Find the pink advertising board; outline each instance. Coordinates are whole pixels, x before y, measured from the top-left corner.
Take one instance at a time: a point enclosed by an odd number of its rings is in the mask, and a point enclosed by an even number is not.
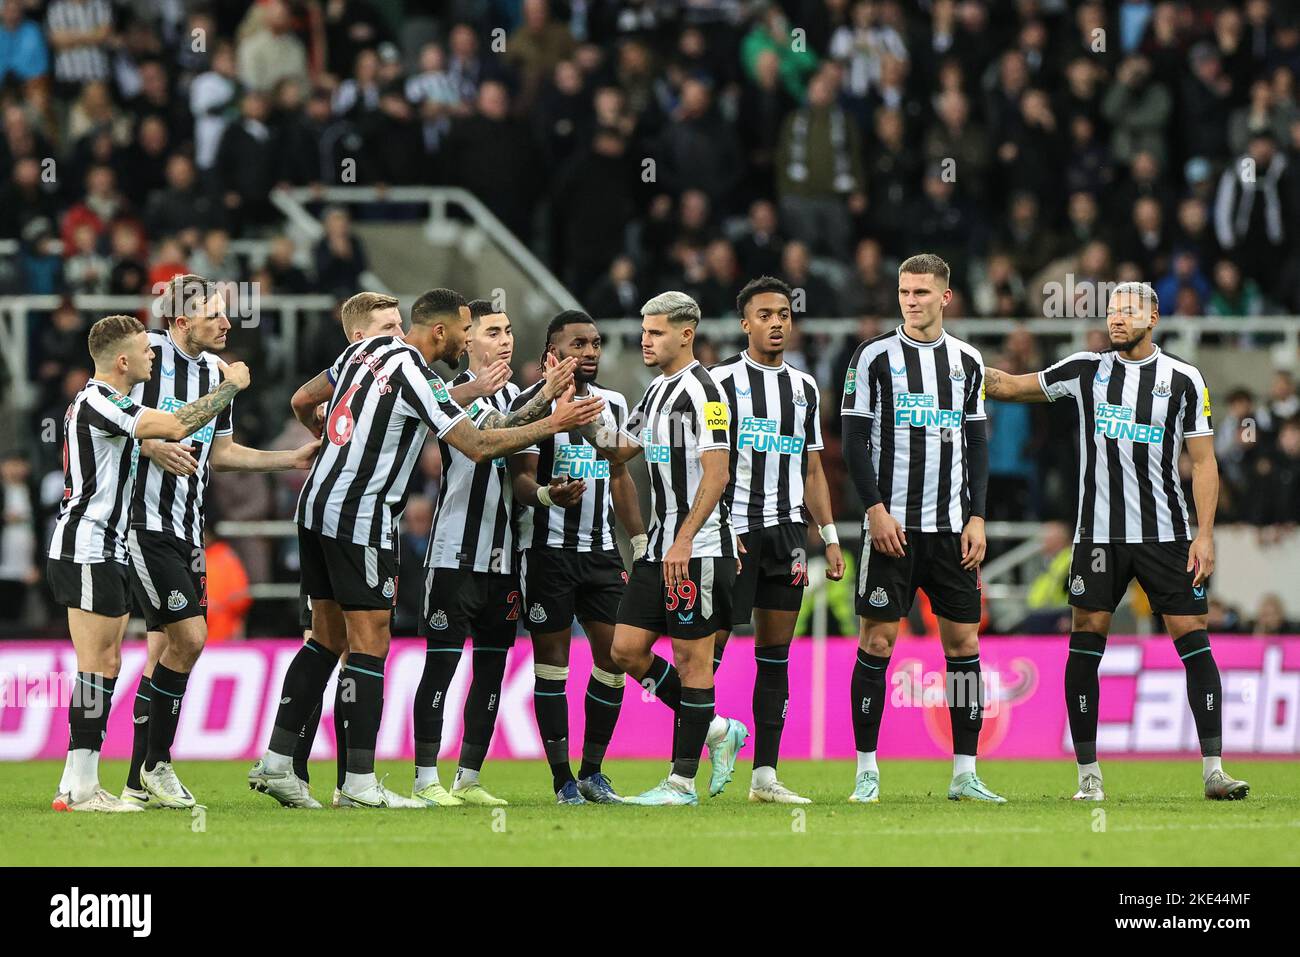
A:
[[[173,754],[179,760],[255,758],[269,739],[282,677],[300,642],[293,640],[256,640],[209,647],[190,681]],[[1099,750],[1104,756],[1198,754],[1181,664],[1168,639],[1113,639],[1102,662]],[[1061,690],[1067,645],[1065,637],[984,638],[981,643],[988,705],[980,753],[1001,758],[1057,758],[1071,756]],[[1225,754],[1300,756],[1300,638],[1220,637],[1213,642],[1224,683]],[[67,742],[66,705],[76,667],[69,642],[0,642],[0,761],[61,757]],[[797,640],[791,654],[789,713],[781,753],[788,758],[850,758],[854,753],[848,689],[856,645],[853,639]],[[902,640],[894,652],[880,752],[895,757],[944,757],[950,753],[947,711],[943,701],[943,656],[934,640]],[[543,753],[532,711],[532,662],[529,642],[522,638],[510,656],[491,757],[540,759]],[[423,641],[396,640],[388,660],[384,718],[377,748],[382,759],[406,758],[413,754],[411,706],[425,657]],[[666,707],[630,684],[610,757],[668,757],[672,721]],[[736,638],[728,649],[718,685],[718,711],[751,723],[750,701],[754,669],[752,640]],[[127,643],[104,752],[110,759],[130,756],[131,699],[144,659],[143,643]],[[584,641],[574,641],[569,696],[572,741],[581,741],[585,682],[591,660]],[[461,707],[468,687],[470,662],[467,654],[451,687],[443,750],[453,755],[459,747]],[[332,758],[331,688],[314,758]],[[671,656],[666,641],[658,653]]]

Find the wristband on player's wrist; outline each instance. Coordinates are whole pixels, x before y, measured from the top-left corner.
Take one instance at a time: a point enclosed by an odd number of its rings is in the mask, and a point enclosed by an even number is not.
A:
[[[826,545],[835,544],[839,544],[839,539],[836,527],[834,523],[829,523],[819,527],[819,531],[823,540]]]
[[[554,505],[548,487],[539,485],[537,491],[537,498],[539,503],[547,507],[553,507]]]
[[[648,549],[648,535],[644,533],[632,536],[630,539],[634,561],[638,560],[643,557]]]

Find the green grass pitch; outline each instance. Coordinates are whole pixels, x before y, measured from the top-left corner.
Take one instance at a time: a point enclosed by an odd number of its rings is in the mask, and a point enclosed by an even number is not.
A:
[[[1208,802],[1201,795],[1198,761],[1111,761],[1105,764],[1107,801],[1100,805],[1073,802],[1074,768],[1069,762],[987,761],[980,765],[982,779],[1011,802],[1003,807],[947,801],[950,766],[944,761],[882,761],[882,802],[872,807],[847,804],[854,771],[850,762],[783,762],[781,778],[816,802],[804,808],[747,803],[748,765],[741,762],[726,793],[695,808],[556,807],[549,792],[549,774],[541,762],[488,762],[482,780],[490,790],[512,802],[506,809],[468,808],[397,811],[290,811],[247,789],[244,762],[178,762],[178,772],[207,809],[201,814],[159,810],[137,815],[59,814],[48,808],[62,766],[51,761],[0,765],[0,865],[763,865],[1300,865],[1300,782],[1294,762],[1229,760],[1228,770],[1252,783],[1251,796],[1244,802]],[[633,793],[655,783],[664,772],[664,762],[617,761],[606,766],[621,793]],[[327,803],[333,785],[333,763],[313,763],[313,792]],[[406,763],[386,762],[378,769],[392,787],[409,787],[413,772]],[[100,778],[113,789],[121,787],[125,763],[105,762]],[[444,784],[455,766],[444,762]],[[707,781],[708,763],[702,763],[700,782]]]

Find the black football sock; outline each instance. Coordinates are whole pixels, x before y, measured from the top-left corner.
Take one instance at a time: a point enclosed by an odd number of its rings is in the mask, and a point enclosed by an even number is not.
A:
[[[345,684],[344,701],[348,701],[346,718],[348,743],[347,772],[351,774],[373,774],[377,736],[381,722],[383,706],[385,658],[351,652],[341,672],[341,679]],[[349,685],[352,691],[350,695],[345,692]]]
[[[463,653],[463,643],[451,644],[430,639],[427,644],[424,668],[414,699],[415,767],[435,767],[440,749],[447,693]]]
[[[189,674],[174,671],[159,663],[155,667],[151,681],[148,741],[144,766],[145,770],[151,770],[160,762],[171,760],[170,749],[174,741],[182,702]]]
[[[615,674],[593,667],[587,687],[584,705],[584,716],[585,720],[583,752],[578,778],[584,779],[600,772],[605,754],[621,711],[625,682],[624,675]]]
[[[1217,757],[1222,755],[1222,695],[1221,676],[1211,650],[1207,630],[1198,630],[1185,634],[1173,643],[1185,667],[1187,684],[1187,695],[1193,716],[1203,757]]]
[[[509,647],[474,646],[473,675],[463,712],[464,732],[457,766],[474,771],[481,770],[493,735]]]
[[[132,753],[127,775],[126,786],[135,790],[141,790],[140,771],[147,752],[149,711],[150,707],[150,677],[142,674],[139,680],[133,700],[133,732]]]
[[[978,751],[978,740],[982,726],[984,699],[981,683],[981,669],[979,655],[970,656],[946,657],[945,690],[949,711],[954,755],[976,755]]]
[[[69,707],[69,726],[71,750],[101,751],[106,732],[111,702],[116,680],[99,674],[78,671],[74,682]]]
[[[1096,744],[1099,702],[1099,667],[1106,646],[1106,637],[1095,632],[1071,632],[1064,679],[1067,715],[1077,763],[1081,765],[1095,764],[1097,760]]]
[[[303,725],[294,748],[293,757],[293,768],[296,776],[306,783],[310,783],[309,770],[309,764],[310,756],[319,727],[323,709],[323,692],[321,701],[315,706]]]
[[[886,699],[886,679],[890,658],[872,655],[859,647],[851,679],[852,719],[856,750],[860,752],[873,752],[877,750],[878,737]]]
[[[569,759],[568,724],[568,705],[566,689],[568,668],[563,666],[536,665],[535,673],[534,710],[546,757],[552,773],[554,791],[558,792],[564,784],[574,779]]]
[[[693,781],[697,773],[702,750],[705,744],[709,726],[715,714],[715,694],[713,688],[693,688],[682,686],[681,699],[678,707],[673,751],[672,774]]]
[[[676,668],[660,656],[654,655],[650,666],[639,680],[642,687],[675,712],[681,699],[681,679]]]
[[[755,724],[754,767],[767,767],[776,768],[787,708],[789,690],[788,671],[790,644],[755,647],[755,659],[757,669],[752,699],[752,705]]]
[[[326,685],[338,661],[338,656],[312,639],[308,639],[295,655],[285,673],[280,694],[279,703],[268,750],[278,755],[293,756],[299,747],[304,727],[313,710],[319,710]]]
[[[340,668],[339,680],[336,685],[335,703],[333,717],[336,747],[336,787],[341,789],[346,779],[347,763],[347,736],[345,710],[342,692],[342,672]]]

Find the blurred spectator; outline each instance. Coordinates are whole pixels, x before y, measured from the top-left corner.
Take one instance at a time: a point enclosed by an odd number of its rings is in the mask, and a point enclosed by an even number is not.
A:
[[[193,162],[187,155],[177,153],[168,158],[165,174],[165,187],[152,192],[144,211],[144,220],[151,234],[158,236],[178,236],[189,246],[198,245],[200,224],[217,227],[224,219],[224,208],[210,193],[199,186]]]
[[[267,124],[270,104],[262,93],[248,92],[242,97],[240,119],[227,127],[222,134],[213,170],[215,187],[222,199],[229,225],[235,235],[242,235],[244,228],[265,224],[271,220],[273,212],[268,196],[274,184],[277,160],[270,130]]]
[[[777,4],[768,4],[762,11],[760,16],[742,42],[740,49],[741,61],[747,75],[752,81],[757,77],[759,60],[764,53],[769,51],[777,54],[780,75],[788,93],[798,101],[803,100],[806,80],[816,67],[818,57],[802,42],[797,42],[785,14]]]
[[[655,145],[654,154],[657,158],[657,171],[660,187],[674,193],[697,189],[705,193],[717,209],[726,209],[733,190],[739,183],[743,160],[734,131],[714,106],[711,93],[706,83],[689,78],[682,84],[680,102]]]
[[[146,295],[149,291],[147,284],[148,268],[144,258],[144,238],[142,230],[136,222],[125,221],[114,224],[110,233],[111,269],[109,276],[108,290],[111,295]]]
[[[27,84],[47,76],[49,72],[49,47],[38,23],[24,17],[24,8],[22,0],[0,0],[0,85],[6,84],[11,78],[21,84]]]
[[[787,117],[782,133],[777,159],[778,190],[782,222],[788,235],[842,258],[847,258],[850,238],[849,211],[853,205],[864,206],[860,134],[847,114],[834,104],[834,81],[832,75],[823,70],[809,84],[808,105]]]
[[[229,542],[218,537],[215,530],[216,522],[210,514],[204,528],[204,552],[207,581],[207,642],[218,643],[245,637],[245,620],[252,605],[249,577],[238,555]]]
[[[594,286],[583,301],[594,319],[636,317],[645,299],[636,281],[636,266],[630,257],[621,254],[612,261],[606,273]]]
[[[509,36],[506,44],[507,60],[517,68],[521,83],[520,95],[516,107],[521,112],[526,112],[535,100],[545,79],[551,75],[557,64],[573,55],[576,44],[567,26],[551,17],[549,0],[522,0],[522,24]]]
[[[1288,214],[1296,200],[1284,194],[1283,174],[1288,163],[1269,131],[1259,131],[1251,137],[1247,153],[1225,169],[1219,181],[1215,212],[1215,223],[1218,242],[1225,252],[1232,256],[1245,273],[1269,289],[1276,278],[1284,261],[1288,230],[1296,231],[1294,224],[1288,224]]]
[[[1040,535],[1039,572],[1030,582],[1026,600],[1027,616],[1016,626],[1015,631],[1030,634],[1039,633],[1056,634],[1068,631],[1071,615],[1067,590],[1072,550],[1071,531],[1063,522],[1044,522]]]
[[[267,0],[254,7],[249,16],[249,30],[238,45],[238,74],[240,82],[247,90],[269,93],[279,80],[286,78],[308,81],[308,65],[306,48],[292,32],[289,5],[283,0]]]
[[[341,208],[333,208],[326,212],[323,220],[324,234],[317,244],[315,250],[315,269],[317,283],[320,289],[343,300],[361,286],[361,274],[369,267],[364,247],[358,237],[352,232],[350,216]]]
[[[896,275],[885,268],[881,246],[876,240],[868,238],[859,242],[854,259],[854,270],[842,294],[841,303],[843,313],[855,316],[883,316],[892,314],[896,310],[898,284]]]
[[[756,200],[750,207],[745,230],[735,243],[736,252],[740,260],[742,270],[749,276],[773,275],[780,270],[781,252],[785,241],[779,230],[776,208],[768,199]]]
[[[194,117],[195,160],[199,169],[206,171],[214,165],[223,135],[228,124],[237,114],[238,89],[234,48],[228,43],[223,41],[217,44],[213,52],[209,69],[196,77],[190,87],[190,109]]]
[[[1224,259],[1216,263],[1214,269],[1214,287],[1206,306],[1206,314],[1214,316],[1248,316],[1261,314],[1263,310],[1263,300],[1257,283],[1251,278],[1242,278],[1241,272],[1231,260]]]
[[[192,253],[189,259],[190,268],[197,274],[216,281],[239,281],[243,279],[245,271],[239,257],[230,250],[230,235],[223,228],[214,228],[208,230],[203,237],[202,245]]]
[[[47,190],[41,181],[41,165],[35,157],[23,157],[14,162],[10,181],[0,191],[0,238],[17,239],[27,224],[36,218],[51,219],[56,214],[57,202],[53,194]]]
[[[0,620],[7,622],[21,622],[26,608],[28,590],[41,580],[38,558],[38,498],[33,479],[31,464],[26,455],[17,451],[8,451],[0,459],[0,595]]]
[[[552,186],[553,212],[559,234],[559,270],[570,290],[590,289],[607,266],[611,252],[624,248],[626,228],[636,209],[635,183],[639,168],[635,160],[627,157],[624,136],[616,129],[604,128],[597,131],[590,145],[561,168]]]
[[[1112,128],[1111,151],[1116,163],[1127,164],[1138,151],[1148,151],[1163,161],[1166,157],[1165,133],[1173,105],[1170,91],[1153,76],[1151,62],[1141,55],[1134,55],[1122,63],[1102,103],[1102,114]]]
[[[1297,623],[1286,620],[1284,605],[1276,594],[1268,593],[1260,598],[1256,613],[1251,624],[1251,633],[1256,636],[1267,636],[1287,634],[1294,634],[1297,630]]]
[[[801,297],[802,309],[799,303],[793,303],[796,320],[801,315],[816,318],[840,315],[838,301],[832,286],[812,270],[812,261],[807,246],[801,242],[791,241],[785,245],[783,252],[781,276],[795,291],[796,299]]]
[[[53,0],[46,9],[46,29],[50,44],[54,52],[54,76],[56,83],[65,88],[90,82],[108,80],[111,68],[110,53],[113,39],[114,9],[110,0]]]
[[[539,178],[541,171],[536,161],[536,146],[527,124],[510,116],[510,95],[502,83],[492,80],[480,84],[475,113],[454,123],[446,145],[448,179],[453,183],[473,191],[514,233],[529,241],[532,236],[532,205],[541,185]]]
[[[1295,378],[1289,370],[1279,369],[1272,374],[1267,400],[1268,413],[1276,423],[1300,414],[1300,397],[1297,393]]]
[[[1300,521],[1300,419],[1291,418],[1283,421],[1278,431],[1276,444],[1273,448],[1258,449],[1253,458],[1253,467],[1249,478],[1248,497],[1251,507],[1251,518],[1254,524],[1265,526],[1293,526]]]

